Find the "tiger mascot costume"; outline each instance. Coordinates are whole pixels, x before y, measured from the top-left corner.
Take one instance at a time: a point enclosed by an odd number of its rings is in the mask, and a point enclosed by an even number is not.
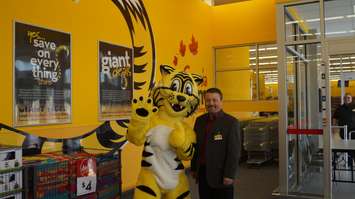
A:
[[[131,143],[140,146],[144,144],[144,148],[142,154],[141,169],[134,195],[135,199],[163,198],[170,199],[174,199],[191,198],[187,178],[184,172],[184,167],[181,160],[190,160],[194,154],[196,140],[194,130],[182,120],[194,113],[199,104],[198,92],[197,85],[202,83],[203,79],[200,76],[183,72],[176,72],[174,68],[166,65],[161,65],[160,70],[163,77],[156,87],[154,87],[150,94],[151,98],[146,99],[142,96],[132,101],[132,113],[130,123],[128,127],[127,138]]]

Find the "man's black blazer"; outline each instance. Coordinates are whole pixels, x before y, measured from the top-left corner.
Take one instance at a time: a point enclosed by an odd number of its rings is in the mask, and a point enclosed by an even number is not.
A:
[[[213,124],[211,133],[207,135],[206,150],[205,148],[206,156],[206,176],[208,184],[212,187],[217,188],[222,188],[226,186],[223,183],[223,178],[226,177],[236,179],[239,167],[240,147],[240,128],[239,121],[231,115],[227,114],[222,111],[216,119]],[[196,134],[197,145],[195,153],[191,162],[191,170],[198,173],[199,165],[199,147],[204,141],[205,137],[206,127],[209,117],[208,113],[204,114],[197,118],[194,126],[194,130]]]

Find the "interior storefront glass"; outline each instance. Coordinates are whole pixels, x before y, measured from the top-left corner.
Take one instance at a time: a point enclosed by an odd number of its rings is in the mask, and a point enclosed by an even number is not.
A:
[[[325,12],[325,33],[326,37],[330,38],[339,37],[350,36],[354,36],[355,34],[355,0],[328,0],[324,2]]]
[[[277,58],[277,48],[275,44],[269,44],[265,45],[258,45],[258,54],[259,76],[259,99],[262,100],[277,100],[278,98],[278,76],[277,63],[278,65]]]
[[[329,60],[329,65],[330,75],[329,82],[331,89],[331,105],[332,114],[333,116],[335,109],[345,102],[343,97],[346,93],[350,93],[354,98],[355,94],[355,54],[337,54],[335,55],[330,55]],[[334,160],[333,168],[335,165],[337,169],[332,174],[332,180],[336,179],[338,181],[345,181],[343,182],[336,182],[337,185],[333,190],[332,194],[334,199],[338,199],[349,198],[355,194],[355,190],[353,188],[353,184],[349,183],[352,179],[352,175],[354,175],[354,171],[350,171],[349,161],[352,161],[351,157],[346,153],[337,153],[333,153],[332,159]],[[332,135],[332,143],[337,142],[337,140],[341,140],[340,133],[340,129],[333,120]],[[335,146],[333,144],[332,148]]]
[[[256,56],[257,54],[256,49],[256,45],[251,45],[249,46],[245,46],[231,47],[216,49],[216,86],[221,89],[224,93],[224,99],[229,100],[250,100],[255,99],[257,91],[256,70]],[[237,77],[238,81],[235,81]]]
[[[311,3],[294,5],[285,7],[285,41],[296,41],[312,39],[316,39],[320,37],[320,6],[319,2],[314,2],[316,3]]]
[[[313,94],[318,92],[320,78],[319,75],[320,60],[321,53],[319,44],[302,44],[300,45],[294,45],[286,47],[287,75],[288,115],[288,128],[302,129],[315,128],[320,128],[321,121],[313,119],[320,117],[318,96]],[[323,183],[324,176],[323,169],[323,154],[319,148],[319,140],[321,137],[317,135],[288,135],[289,161],[289,188],[290,192],[301,193],[313,195],[322,195]]]
[[[224,100],[252,100],[252,90],[253,78],[255,71],[247,69],[246,70],[228,71],[216,72],[216,86],[222,90],[223,94]]]
[[[275,44],[262,44],[260,45],[253,45],[247,46],[231,47],[216,49],[216,78],[217,86],[224,90],[229,90],[227,83],[229,78],[225,73],[227,71],[239,76],[233,76],[230,83],[241,85],[243,85],[242,89],[244,91],[238,91],[234,90],[234,92],[227,96],[229,100],[278,100],[278,89],[277,85],[278,81],[277,64],[277,48]],[[235,77],[238,77],[239,82],[235,82]],[[238,75],[244,75],[248,75],[243,77]],[[221,78],[227,78],[222,80]],[[233,88],[237,88],[234,85]],[[250,89],[247,91],[244,89]],[[251,96],[248,94],[251,93]]]

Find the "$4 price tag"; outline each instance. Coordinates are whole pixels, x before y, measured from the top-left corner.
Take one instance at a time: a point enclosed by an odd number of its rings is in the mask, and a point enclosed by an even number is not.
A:
[[[77,180],[77,196],[84,195],[86,194],[95,192],[96,190],[97,177],[95,176],[87,176],[83,177],[78,177]]]

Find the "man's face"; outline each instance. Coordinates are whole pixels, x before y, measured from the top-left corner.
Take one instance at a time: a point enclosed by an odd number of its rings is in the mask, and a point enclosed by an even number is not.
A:
[[[219,94],[217,93],[206,93],[205,96],[205,106],[208,112],[211,113],[215,113],[219,112],[222,108],[222,102]]]
[[[352,96],[350,95],[346,95],[345,98],[345,100],[344,100],[346,104],[348,104],[352,103]]]

